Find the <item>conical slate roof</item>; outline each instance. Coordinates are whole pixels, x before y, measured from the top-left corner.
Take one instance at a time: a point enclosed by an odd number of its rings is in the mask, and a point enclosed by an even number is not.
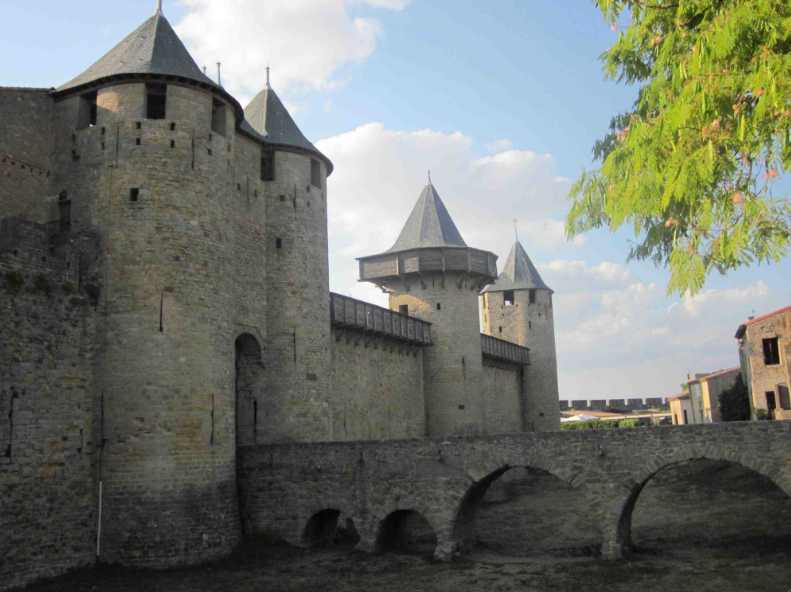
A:
[[[296,147],[315,152],[318,152],[311,142],[304,136],[273,89],[267,84],[266,88],[256,95],[245,109],[245,118],[256,131],[265,137],[270,143]]]
[[[217,84],[205,75],[194,61],[168,21],[161,12],[156,13],[94,64],[81,74],[56,90],[60,92],[69,90],[107,78],[123,75],[161,75],[174,76],[219,88]]]
[[[242,125],[243,128],[249,126],[267,142],[272,144],[297,148],[317,154],[324,160],[328,168],[328,174],[332,172],[333,165],[303,134],[276,93],[267,82],[266,87],[256,95],[244,110],[245,120]]]
[[[521,243],[517,240],[512,247],[502,272],[494,283],[485,287],[483,292],[529,289],[541,289],[552,290],[544,282],[539,273],[527,254]]]
[[[422,192],[396,242],[387,252],[396,252],[418,248],[437,247],[463,247],[467,246],[446,208],[435,188],[430,181]]]

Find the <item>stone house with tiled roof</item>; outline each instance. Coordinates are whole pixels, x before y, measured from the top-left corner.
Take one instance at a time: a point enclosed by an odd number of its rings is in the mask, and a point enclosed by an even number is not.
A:
[[[770,419],[791,419],[791,399],[789,395],[791,384],[791,305],[763,315],[749,319],[740,325],[735,335],[738,342],[741,372],[748,389],[751,409],[753,418],[766,416]]]

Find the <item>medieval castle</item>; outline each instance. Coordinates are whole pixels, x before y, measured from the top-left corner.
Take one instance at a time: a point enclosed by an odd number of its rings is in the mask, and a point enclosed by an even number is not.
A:
[[[559,418],[552,293],[517,241],[498,277],[495,254],[467,246],[432,182],[427,183],[396,242],[387,251],[359,258],[360,280],[374,283],[389,294],[389,310],[329,292],[326,183],[334,165],[304,137],[269,83],[246,108],[197,66],[160,10],[91,67],[58,89],[0,88],[0,500],[0,590],[95,560],[155,567],[199,562],[227,555],[242,537],[236,450],[254,444],[416,439],[558,429]]]

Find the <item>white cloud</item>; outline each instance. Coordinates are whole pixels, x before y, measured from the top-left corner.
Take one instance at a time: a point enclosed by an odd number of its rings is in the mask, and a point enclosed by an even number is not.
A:
[[[468,245],[493,251],[503,259],[509,251],[514,236],[513,219],[525,220],[519,223],[520,238],[530,253],[538,249],[555,249],[566,244],[563,233],[563,214],[569,182],[554,173],[555,163],[550,155],[512,148],[482,157],[475,153],[473,139],[459,132],[447,133],[433,130],[401,131],[387,129],[381,123],[369,123],[346,133],[320,141],[317,145],[335,164],[335,171],[329,180],[329,219],[331,284],[333,289],[383,302],[381,294],[356,284],[357,269],[354,258],[383,251],[393,244],[426,182],[427,170],[431,169],[433,181]]]
[[[293,88],[326,89],[337,82],[333,77],[344,64],[363,61],[374,52],[382,32],[381,23],[375,18],[354,16],[351,9],[362,4],[378,9],[401,10],[409,4],[407,0],[180,0],[187,10],[186,16],[177,24],[176,29],[200,65],[208,65],[213,72],[215,62],[223,62],[223,83],[232,93],[245,100],[260,91],[265,83],[265,66],[272,65],[272,85],[282,92]]]
[[[730,304],[742,304],[752,302],[760,298],[767,296],[769,289],[766,283],[761,280],[756,283],[743,288],[719,289],[712,289],[704,290],[692,296],[688,294],[683,297],[682,304],[683,310],[688,316],[695,317],[699,316],[704,309],[713,306],[718,306]]]

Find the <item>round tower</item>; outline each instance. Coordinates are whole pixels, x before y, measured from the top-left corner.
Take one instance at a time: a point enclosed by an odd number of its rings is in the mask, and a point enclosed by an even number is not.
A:
[[[160,10],[85,72],[56,91],[56,187],[69,193],[72,228],[91,227],[99,231],[103,249],[101,298],[102,337],[96,348],[97,477],[98,553],[103,561],[157,567],[204,561],[227,555],[240,538],[235,465],[236,446],[255,442],[255,410],[264,390],[267,301],[266,184],[259,166],[267,151],[265,139],[246,123],[241,105],[196,65]]]
[[[267,149],[262,160],[262,175],[265,179],[267,271],[267,323],[266,366],[275,370],[268,372],[266,394],[259,409],[259,442],[306,441],[324,441],[332,439],[332,420],[329,401],[330,357],[330,332],[326,178],[332,171],[332,163],[306,139],[271,86],[268,73],[266,86],[245,109],[246,121],[266,139]]]
[[[429,179],[394,246],[384,253],[359,259],[360,280],[374,283],[389,293],[390,308],[432,323],[432,346],[426,349],[424,369],[427,429],[430,437],[483,433],[485,424],[485,409],[481,388],[482,360],[478,302],[478,291],[496,276],[496,256],[488,252],[467,247],[434,186]]]
[[[559,413],[557,367],[552,300],[553,292],[544,282],[518,239],[513,246],[500,276],[482,291],[483,325],[486,334],[530,348],[530,363],[524,374],[524,395],[525,428],[530,431],[551,430],[559,429]]]

